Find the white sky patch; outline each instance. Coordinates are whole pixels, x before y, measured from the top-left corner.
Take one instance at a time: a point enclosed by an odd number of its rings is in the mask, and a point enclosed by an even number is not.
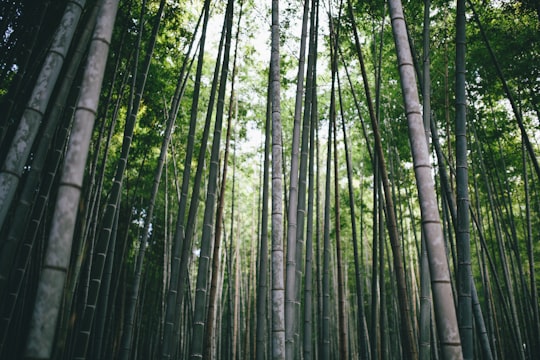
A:
[[[254,122],[248,122],[246,130],[246,136],[245,140],[240,143],[239,150],[248,153],[255,152],[259,149],[264,146],[265,135],[257,126]]]

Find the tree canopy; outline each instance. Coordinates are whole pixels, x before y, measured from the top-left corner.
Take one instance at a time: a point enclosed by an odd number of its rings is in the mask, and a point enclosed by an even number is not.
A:
[[[48,1],[12,0],[0,3],[0,259],[0,358],[249,359],[532,358],[540,352],[540,316],[537,289],[540,212],[538,155],[540,136],[540,3],[536,1],[479,0],[385,1],[284,1],[70,0]]]

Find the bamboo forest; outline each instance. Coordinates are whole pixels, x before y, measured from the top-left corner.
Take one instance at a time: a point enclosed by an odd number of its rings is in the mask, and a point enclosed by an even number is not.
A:
[[[0,347],[0,359],[222,359],[229,360],[470,359],[540,359],[540,164],[540,0],[1,0],[0,5]]]

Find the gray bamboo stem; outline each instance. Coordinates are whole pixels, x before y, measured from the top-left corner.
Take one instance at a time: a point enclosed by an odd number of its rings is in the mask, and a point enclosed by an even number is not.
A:
[[[299,222],[299,196],[302,195],[299,191],[299,181],[305,181],[305,172],[299,175],[299,158],[302,105],[302,101],[304,90],[304,77],[306,44],[307,40],[307,27],[309,15],[309,0],[304,1],[300,43],[299,58],[297,76],[294,117],[293,133],[291,155],[289,190],[289,198],[287,215],[288,219],[287,226],[287,252],[285,290],[285,332],[286,358],[294,358],[299,348],[298,340],[297,305],[299,302],[296,282],[302,280],[297,278],[297,267],[301,268],[301,264],[297,262],[298,255],[302,250],[297,244],[300,240],[297,235],[299,230],[298,227],[304,228],[303,222]]]
[[[82,12],[86,2],[85,0],[73,0],[68,2],[65,12],[54,36],[51,47],[48,52],[30,98],[23,114],[0,172],[0,229],[4,223],[16,191],[35,139],[39,131],[41,123],[61,71]]]
[[[218,99],[217,103],[216,116],[212,145],[205,206],[203,224],[203,228],[195,294],[195,306],[194,311],[193,334],[190,356],[191,359],[203,358],[204,330],[206,323],[206,304],[208,288],[208,274],[210,265],[212,245],[212,237],[214,229],[214,220],[217,191],[217,182],[219,167],[219,157],[226,88],[227,79],[229,70],[229,64],[232,33],[233,13],[234,0],[229,0],[225,16],[226,32],[223,62],[221,69]]]
[[[466,51],[466,39],[465,30],[466,26],[465,9],[465,0],[457,0],[456,29],[456,96],[455,105],[456,117],[455,124],[456,152],[456,194],[457,212],[456,237],[458,260],[457,278],[458,306],[458,319],[464,359],[472,359],[474,355],[473,338],[473,321],[471,287],[471,277],[470,232],[468,182],[467,148],[466,95],[466,67],[465,63]]]
[[[424,234],[421,238],[420,271],[420,293],[419,352],[419,359],[423,360],[427,360],[431,358],[431,314],[432,304],[430,283],[429,263]],[[430,60],[430,0],[424,0],[424,21],[423,44],[423,82],[422,86],[423,106],[423,120],[427,143],[430,143],[431,98]]]
[[[281,85],[280,80],[280,33],[279,10],[279,0],[272,0],[271,52],[271,80],[272,122],[272,226],[272,302],[272,358],[276,360],[285,359],[285,330],[284,307],[284,274],[283,221],[283,184],[282,173],[283,155],[280,92]]]
[[[398,288],[400,319],[400,327],[403,345],[403,351],[406,357],[413,359],[417,358],[418,354],[413,328],[410,316],[410,303],[407,289],[403,258],[402,253],[401,242],[398,230],[394,203],[387,171],[379,126],[379,122],[373,106],[369,85],[358,34],[355,23],[352,8],[351,1],[349,0],[348,3],[349,14],[353,22],[354,37],[360,63],[366,98],[375,140],[374,144],[377,156],[377,163],[375,166],[379,167],[384,196],[387,218],[386,222],[390,239],[393,257],[394,270],[396,273],[396,279]],[[406,37],[405,27],[403,28],[404,33]]]
[[[51,228],[44,264],[39,283],[34,311],[30,325],[30,332],[26,343],[25,358],[50,358],[66,275],[69,264],[74,230],[84,173],[84,169],[89,149],[91,136],[96,114],[112,32],[118,7],[118,0],[104,0],[98,18],[90,46],[88,59],[80,97],[75,114],[75,118],[66,155],[54,213],[54,221]]]
[[[463,358],[460,340],[457,319],[443,234],[438,210],[431,165],[420,108],[414,67],[410,50],[401,0],[389,0],[389,6],[402,89],[409,131],[409,135],[422,218],[422,227],[426,238],[436,319],[442,354],[445,359],[459,359]]]

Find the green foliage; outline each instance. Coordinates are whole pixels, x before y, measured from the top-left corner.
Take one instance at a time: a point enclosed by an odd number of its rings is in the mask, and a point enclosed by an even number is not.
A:
[[[493,50],[504,75],[516,94],[524,94],[518,97],[524,111],[531,111],[537,99],[538,87],[540,51],[540,42],[538,37],[539,23],[534,12],[518,3],[513,4],[507,3],[500,6],[476,6],[476,11]],[[503,93],[500,81],[492,62],[485,60],[490,58],[476,23],[472,21],[469,27],[468,66],[470,77],[471,89],[483,96],[506,97]]]
[[[210,27],[207,37],[195,136],[195,155],[191,164],[184,164],[190,115],[194,101],[194,83],[200,28],[194,33],[203,2],[167,1],[139,110],[124,183],[118,223],[115,269],[121,274],[114,310],[126,307],[121,295],[130,289],[138,247],[147,246],[143,284],[139,307],[139,337],[153,340],[137,342],[139,358],[158,358],[161,313],[172,244],[174,237],[182,171],[189,166],[194,177],[214,72],[225,1],[212,2]],[[521,134],[470,6],[467,11],[467,103],[470,187],[472,211],[481,224],[487,248],[480,247],[477,225],[471,223],[473,272],[484,308],[488,303],[505,338],[513,324],[506,317],[507,298],[487,298],[487,276],[496,273],[503,283],[502,254],[508,256],[515,280],[519,278],[518,258],[525,273],[528,269],[527,228]],[[262,169],[270,56],[270,3],[248,0],[242,2],[242,20],[237,30],[238,8],[234,17],[233,36],[238,35],[234,98],[230,102],[230,81],[226,92],[225,115],[231,105],[232,131],[225,199],[222,258],[240,269],[241,329],[247,332],[247,309],[254,286],[258,249],[262,184]],[[322,207],[331,84],[330,65],[329,20],[339,33],[338,72],[341,97],[337,96],[339,208],[341,240],[351,315],[357,311],[353,302],[356,290],[353,256],[351,215],[341,120],[345,122],[351,160],[353,195],[358,235],[365,310],[369,315],[374,295],[369,284],[380,264],[372,265],[374,191],[373,136],[351,20],[345,6],[340,12],[337,2],[320,3],[317,78],[318,143],[319,211]],[[411,293],[417,290],[420,213],[394,44],[386,2],[355,0],[352,4],[388,167]],[[503,73],[518,104],[536,152],[540,151],[534,139],[538,139],[540,95],[540,14],[537,1],[476,1],[472,1]],[[116,115],[104,171],[102,209],[111,190],[131,104],[130,93],[138,89],[141,69],[159,0],[148,0],[143,18],[143,30],[138,69],[134,72],[135,54],[140,28],[141,1],[122,1],[116,22],[91,152],[99,150],[98,168],[105,156],[106,136]],[[24,109],[24,100],[31,88],[43,54],[66,1],[51,2],[31,53],[33,59],[17,93],[11,93],[31,37],[32,20],[29,1],[8,1],[1,5],[0,97],[3,110],[13,100],[15,112]],[[432,111],[445,158],[444,165],[454,181],[455,2],[446,0],[432,1],[430,50]],[[290,0],[281,3],[281,113],[283,125],[284,179],[288,187],[303,2]],[[147,244],[140,244],[142,226],[146,220],[150,192],[167,121],[181,67],[192,60],[163,174]],[[394,271],[385,232],[382,286],[387,296],[380,308],[387,313],[388,349],[400,345]],[[423,1],[406,1],[404,9],[417,70],[422,67]],[[540,222],[539,181],[526,158],[530,194],[532,238],[537,239]],[[530,306],[529,296],[520,285],[503,285],[505,296],[515,290],[520,304]],[[234,270],[225,266],[222,305],[227,305],[226,290],[234,290]],[[198,250],[202,229],[203,206],[199,206],[193,249]],[[229,308],[219,308],[224,318],[220,325],[229,336]],[[448,254],[452,256],[453,229],[446,227]],[[513,352],[511,344],[502,343],[500,359]],[[122,313],[119,309],[112,331],[120,333]],[[494,259],[495,269],[481,263],[486,252]],[[226,130],[223,126],[220,162],[221,174]],[[189,275],[193,281],[198,261],[192,261]],[[208,176],[209,149],[207,151],[203,179]],[[533,242],[533,256],[538,259],[540,244]],[[439,205],[445,227],[451,221]],[[222,352],[230,340],[223,335]],[[188,55],[188,46],[194,38],[195,46]],[[231,259],[238,248],[237,266]],[[438,184],[440,175],[437,168],[433,174]],[[197,201],[204,204],[205,190]],[[505,248],[500,252],[499,234]],[[350,321],[351,333],[358,325]],[[333,219],[331,237],[336,237]],[[5,140],[0,150],[11,145]],[[103,135],[97,135],[103,123]],[[496,292],[493,283],[488,290]],[[191,200],[191,184],[187,196]],[[0,122],[3,131],[7,123]]]

